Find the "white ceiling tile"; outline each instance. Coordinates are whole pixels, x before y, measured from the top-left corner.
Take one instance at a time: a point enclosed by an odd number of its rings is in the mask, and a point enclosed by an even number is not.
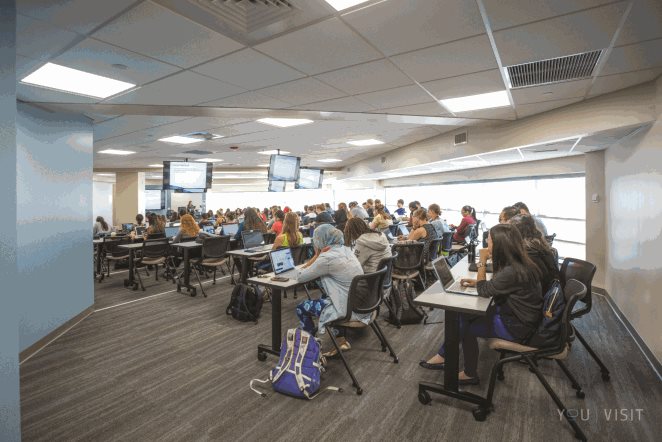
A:
[[[432,1],[427,0],[408,0],[400,1],[396,5],[390,0],[346,15],[342,18],[387,55],[391,55],[435,45],[484,33],[485,29],[477,4],[473,1],[457,0]]]
[[[305,75],[252,49],[248,48],[197,67],[193,70],[226,82],[237,85],[249,90],[257,89],[297,79],[305,76]]]
[[[621,46],[647,40],[662,38],[662,2],[659,0],[635,0],[632,9],[622,29],[616,42],[615,46]]]
[[[193,105],[208,101],[213,98],[222,98],[240,93],[244,90],[235,86],[188,71],[183,71],[177,74],[149,84],[138,89],[107,101],[114,104],[141,104],[170,105]]]
[[[335,87],[349,94],[357,94],[370,92],[413,84],[412,80],[403,73],[390,62],[386,59],[382,59],[318,75],[315,77],[322,81]]]
[[[45,60],[51,57],[73,43],[81,37],[76,33],[56,27],[44,21],[37,20],[23,15],[17,14],[16,29],[16,53],[35,60]]]
[[[650,81],[658,77],[662,72],[662,68],[658,68],[656,69],[650,69],[606,76],[603,76],[596,78],[589,92],[589,96],[594,96],[603,94],[630,87],[642,83]]]
[[[355,97],[372,105],[376,108],[387,108],[417,104],[434,101],[431,97],[417,85],[413,85],[358,95]]]
[[[343,93],[313,78],[305,78],[283,84],[266,88],[259,90],[260,93],[282,101],[287,102],[291,105],[298,105],[338,98],[343,97]]]
[[[614,48],[602,69],[598,75],[608,75],[658,67],[662,67],[662,38],[651,41]]]
[[[86,34],[110,18],[136,2],[136,0],[93,1],[89,0],[19,0],[17,4],[17,12],[39,19],[47,21],[59,27],[69,29],[82,34]]]
[[[571,98],[569,99],[565,99],[527,104],[521,104],[517,105],[516,110],[518,117],[522,118],[559,108],[582,101],[584,98]]]
[[[557,83],[516,89],[512,89],[511,93],[516,105],[543,102],[571,98],[583,97],[591,83],[591,79],[580,80]]]
[[[140,85],[174,73],[181,70],[177,67],[154,60],[100,41],[88,38],[73,47],[53,60],[54,63],[60,64],[68,67],[103,76]],[[113,67],[112,64],[123,64],[129,68],[124,70]]]
[[[626,8],[626,1],[588,10],[495,32],[494,37],[496,46],[504,66],[575,54],[588,51],[603,49],[608,47]]]
[[[484,35],[477,36],[392,57],[391,60],[403,70],[419,82],[423,82],[462,75],[475,72],[498,68],[488,37]]]
[[[365,112],[374,108],[374,107],[353,97],[346,97],[342,98],[330,100],[293,107],[292,109],[321,111],[338,112]]]
[[[497,108],[480,110],[458,113],[456,115],[462,118],[489,119],[502,120],[512,120],[516,119],[516,115],[514,109],[509,106],[507,107]]]
[[[380,58],[382,56],[337,18],[332,18],[271,40],[256,46],[258,50],[271,56],[307,74],[312,75]]]
[[[483,0],[484,5],[493,31],[516,26],[578,11],[584,9],[595,7],[604,4],[609,3],[613,0],[557,0],[551,1],[511,0],[507,1],[499,0]]]
[[[237,123],[240,127],[242,122],[246,120],[242,119],[226,119],[214,117],[196,117],[155,127],[151,129],[151,133],[155,134],[157,139],[167,136],[176,135],[182,135],[194,132],[205,131],[212,131],[226,137],[233,133],[233,129]]]
[[[84,115],[93,120],[93,122],[95,125],[108,120],[118,117],[118,115],[99,114],[97,113],[89,112],[85,112]]]
[[[247,92],[241,94],[201,104],[201,106],[212,107],[216,106],[225,107],[247,108],[254,109],[280,109],[289,107],[289,104],[262,94],[255,92]]]
[[[195,23],[165,8],[150,2],[143,2],[93,34],[94,37],[112,44],[183,67],[190,67],[218,57],[242,48],[242,44]]]
[[[452,98],[479,94],[484,93],[493,92],[506,89],[500,73],[497,68],[492,70],[470,74],[423,83],[422,86],[439,99]]]
[[[126,115],[114,119],[97,124],[94,129],[94,136],[95,142],[98,141],[138,131],[187,119],[188,117],[151,116],[147,115]]]
[[[67,93],[25,84],[19,82],[16,87],[16,92],[17,98],[24,101],[35,102],[66,103],[97,103],[99,99],[73,94]]]
[[[427,103],[412,105],[380,109],[373,113],[385,113],[395,115],[433,116],[451,116],[438,102],[430,102]]]

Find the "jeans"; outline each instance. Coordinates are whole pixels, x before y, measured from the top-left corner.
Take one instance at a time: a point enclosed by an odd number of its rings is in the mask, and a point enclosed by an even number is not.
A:
[[[486,316],[478,316],[462,314],[458,314],[459,322],[459,334],[464,356],[464,372],[469,377],[477,377],[477,371],[476,373],[479,353],[477,337],[488,338],[497,338],[517,342],[517,340],[508,330],[500,313],[500,305],[489,309]],[[443,357],[445,354],[445,342],[439,350],[438,354]]]

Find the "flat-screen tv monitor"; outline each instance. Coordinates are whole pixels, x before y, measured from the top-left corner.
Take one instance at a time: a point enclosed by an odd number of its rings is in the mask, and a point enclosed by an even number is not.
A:
[[[286,185],[286,181],[269,181],[269,185],[268,190],[270,192],[284,192],[285,190]]]
[[[164,161],[163,178],[163,190],[197,189],[207,189],[212,187],[212,178],[213,164],[201,162],[186,162]],[[195,191],[200,193],[200,190]]]
[[[158,189],[155,190],[151,189],[145,189],[145,210],[160,210],[165,209],[165,195],[163,191]]]
[[[299,157],[283,155],[271,155],[268,177],[269,181],[297,181],[299,176],[300,164],[300,159]]]
[[[206,193],[207,189],[205,188],[183,188],[181,189],[175,189],[174,192],[177,193]]]
[[[319,189],[322,187],[323,171],[322,169],[300,167],[299,179],[295,182],[295,189]]]

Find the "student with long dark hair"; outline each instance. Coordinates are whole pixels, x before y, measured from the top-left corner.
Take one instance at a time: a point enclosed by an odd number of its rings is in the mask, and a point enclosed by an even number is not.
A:
[[[541,274],[541,279],[542,293],[545,294],[550,287],[554,279],[558,279],[560,275],[557,260],[554,252],[546,241],[537,227],[533,218],[528,215],[517,215],[507,221],[518,229],[523,239],[523,245],[529,257],[537,267]]]
[[[342,202],[338,204],[338,208],[333,215],[336,226],[340,231],[344,230],[346,223],[349,218],[349,211],[346,204]]]
[[[102,216],[97,216],[95,224],[93,228],[93,235],[96,236],[100,234],[104,234],[112,232],[111,231],[110,227],[107,223]]]
[[[487,249],[481,249],[477,280],[471,279],[462,279],[461,283],[466,286],[476,286],[479,296],[495,299],[485,316],[459,315],[460,336],[464,358],[464,370],[459,375],[459,385],[476,385],[480,382],[477,375],[478,351],[477,337],[503,339],[514,342],[523,343],[535,332],[542,318],[542,308],[543,302],[538,268],[531,260],[524,249],[522,237],[515,226],[508,224],[498,224],[490,229]],[[422,360],[420,366],[430,369],[444,369],[445,345],[442,345],[437,354],[426,361]],[[493,279],[486,281],[486,262],[491,255],[494,270]]]
[[[462,218],[460,225],[458,226],[451,225],[451,227],[456,227],[455,233],[453,235],[453,240],[456,242],[464,242],[465,238],[469,233],[468,226],[477,223],[476,212],[474,208],[468,205],[464,205],[461,210]]]

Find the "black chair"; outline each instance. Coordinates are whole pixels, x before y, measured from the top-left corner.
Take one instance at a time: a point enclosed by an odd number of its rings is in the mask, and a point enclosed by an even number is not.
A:
[[[596,266],[589,262],[573,258],[565,258],[561,267],[560,274],[561,285],[565,286],[572,278],[581,282],[587,287],[587,293],[582,302],[583,306],[572,312],[571,318],[573,321],[589,313],[592,307],[592,297],[591,288],[592,280],[596,271]],[[602,380],[606,382],[610,380],[610,372],[598,356],[575,327],[574,330],[578,339],[596,362],[600,368]]]
[[[151,233],[148,238],[148,240],[162,239],[166,238],[165,233],[166,232],[154,232],[156,233]]]
[[[424,254],[425,258],[423,265],[423,270],[424,288],[428,288],[428,275],[432,276],[433,281],[435,278],[435,274],[433,269],[432,262],[440,255],[441,251],[442,238],[436,238],[430,242],[429,247],[428,253]]]
[[[119,262],[128,261],[129,255],[129,250],[118,247],[124,244],[130,244],[131,242],[130,238],[125,237],[120,239],[104,239],[104,246],[105,254],[104,259],[107,272],[107,277],[110,277],[110,262]]]
[[[166,268],[165,277],[167,279],[171,279],[173,284],[175,284],[177,280],[181,278],[183,274],[183,269],[181,272],[177,273],[176,269],[180,266],[179,265],[183,260],[183,250],[175,247],[171,247],[167,258],[168,264]],[[197,237],[181,237],[180,242],[189,242],[196,241]]]
[[[142,279],[138,270],[139,265],[147,266],[148,265],[156,266],[155,277],[156,281],[158,281],[158,265],[163,264],[168,265],[168,260],[170,245],[168,239],[161,239],[151,240],[144,241],[141,250],[141,256],[135,260],[135,274],[138,278],[138,281],[142,290],[145,291],[145,288]]]
[[[452,242],[453,232],[444,232],[442,236],[441,243],[441,251],[446,255],[447,255],[451,252],[452,248]]]
[[[384,353],[388,348],[394,363],[398,363],[398,359],[390,344],[383,333],[376,320],[379,307],[383,300],[383,280],[388,270],[384,267],[376,272],[355,276],[351,283],[348,295],[348,299],[345,317],[332,322],[325,324],[325,328],[345,367],[352,380],[357,394],[361,395],[363,391],[358,382],[332,332],[331,327],[360,328],[370,326],[378,338],[381,344],[381,348]],[[352,313],[361,314],[370,314],[370,319],[368,324],[356,320],[352,320]]]
[[[559,397],[554,391],[538,368],[538,361],[546,359],[554,359],[564,373],[570,380],[578,398],[584,398],[584,394],[577,382],[563,362],[569,354],[574,337],[571,322],[573,309],[577,301],[581,300],[587,294],[587,287],[581,282],[571,279],[566,282],[564,293],[566,304],[562,317],[560,336],[556,344],[546,348],[536,348],[501,339],[488,339],[488,346],[500,353],[500,357],[491,370],[488,393],[484,404],[473,411],[474,418],[478,421],[483,421],[493,409],[493,400],[496,379],[504,380],[503,367],[506,363],[520,361],[525,363],[538,379],[573,429],[577,438],[586,441],[586,437]]]
[[[274,243],[277,235],[275,234],[277,233],[263,233],[264,244],[266,245]]]
[[[202,242],[201,257],[192,259],[191,263],[196,269],[205,271],[209,269],[213,269],[213,284],[216,284],[216,272],[219,267],[224,275],[226,273],[221,266],[228,264],[228,259],[227,252],[229,248],[230,236],[210,236],[202,238]],[[195,271],[196,276],[203,296],[207,297],[202,285],[199,275],[199,271]]]
[[[401,296],[400,293],[409,293],[413,299],[415,295],[413,280],[418,278],[422,285],[421,268],[423,260],[424,248],[425,244],[421,242],[396,243],[392,248],[392,253],[398,255],[393,265],[392,279],[397,283],[393,288],[393,296]],[[395,324],[399,329],[401,324]]]
[[[382,296],[385,301],[392,295],[393,287],[393,280],[392,276],[393,268],[395,261],[397,260],[398,254],[396,251],[395,254],[387,258],[383,258],[379,263],[377,267],[379,269],[386,268],[387,270],[383,280],[383,292]],[[395,312],[393,312],[391,306],[389,302],[384,302],[389,310],[391,316],[395,317]]]

